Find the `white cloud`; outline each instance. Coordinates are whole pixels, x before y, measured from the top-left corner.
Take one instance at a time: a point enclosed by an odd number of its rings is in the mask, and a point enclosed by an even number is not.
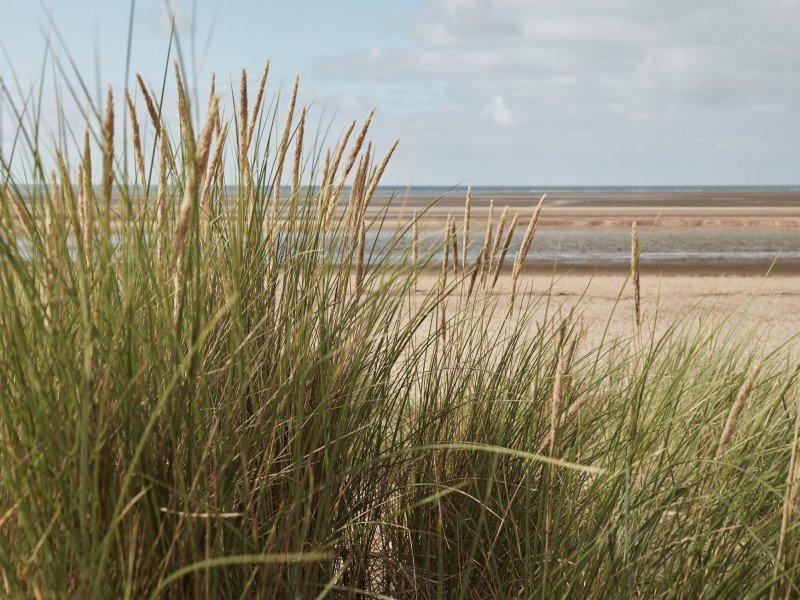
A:
[[[483,114],[488,115],[496,124],[503,126],[511,126],[514,122],[513,115],[511,111],[507,108],[505,98],[501,96],[495,96],[490,104],[483,112]]]
[[[436,53],[441,60],[423,63],[412,56],[387,61],[385,76],[417,70],[419,75],[435,75],[474,91],[496,90],[500,83],[511,81],[516,89],[505,93],[509,101],[537,90],[548,91],[556,79],[573,81],[597,103],[621,105],[630,104],[631,114],[642,114],[643,102],[656,109],[667,104],[679,103],[689,106],[750,106],[764,101],[794,104],[800,101],[800,35],[800,4],[795,0],[777,0],[767,4],[759,0],[675,0],[668,2],[633,0],[536,0],[427,0],[413,17],[410,31],[419,42],[419,54]]]
[[[479,177],[472,168],[490,170],[489,181],[509,180],[583,182],[743,181],[797,181],[796,163],[800,162],[800,76],[800,0],[591,0],[423,0],[406,16],[406,38],[382,44],[381,57],[369,61],[350,54],[325,63],[320,75],[374,91],[374,103],[385,108],[384,118],[396,117],[391,123],[407,149],[415,137],[421,138],[419,161],[432,172],[447,159],[447,144],[466,137],[492,157],[459,166],[455,178]],[[443,140],[432,160],[431,132],[435,131]],[[500,140],[496,133],[497,125],[509,127]],[[455,160],[466,161],[462,146]],[[402,119],[395,106],[402,106]]]

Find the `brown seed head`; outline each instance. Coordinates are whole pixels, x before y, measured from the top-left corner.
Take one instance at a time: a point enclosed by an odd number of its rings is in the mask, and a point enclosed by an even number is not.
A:
[[[248,147],[252,143],[252,139],[260,112],[269,71],[270,64],[267,59],[264,66],[258,87],[247,133],[247,141]]]
[[[150,117],[156,132],[157,137],[162,131],[162,126],[158,111],[150,94],[140,74],[136,74],[136,80],[142,94],[146,108]]]
[[[763,363],[759,363],[740,388],[733,404],[730,409],[725,426],[720,437],[717,449],[716,456],[721,456],[725,451],[749,396],[754,386],[756,380],[762,368]]]
[[[348,157],[339,183],[336,187],[341,187],[349,174],[351,169],[362,146],[374,114],[374,108],[367,116],[362,123],[361,128],[355,140],[354,144]]]
[[[472,191],[471,186],[469,186],[466,193],[464,213],[463,226],[462,258],[462,264],[466,268],[468,257],[468,253],[471,217],[472,195]]]
[[[495,286],[502,270],[514,234],[518,219],[518,214],[515,213],[504,242],[500,258],[497,264],[491,286],[492,290]]]
[[[300,183],[300,175],[305,121],[307,112],[305,106],[301,111],[298,121],[295,143],[295,150],[293,163],[292,182],[292,195],[296,198],[299,193]]]
[[[639,260],[640,256],[638,235],[637,222],[633,221],[631,231],[631,275],[633,283],[634,308],[635,324],[637,331],[640,329],[642,321],[641,310],[640,287],[640,277]]]
[[[386,168],[399,143],[399,140],[395,140],[390,148],[387,152],[379,165],[375,170],[373,174],[365,195],[364,202],[365,205],[369,203]]]
[[[132,134],[132,140],[134,151],[134,158],[138,175],[142,189],[146,192],[144,189],[146,185],[144,160],[140,134],[140,128],[134,104],[128,91],[126,90],[125,94],[131,126]]]
[[[108,211],[110,206],[113,180],[114,127],[113,91],[110,86],[107,91],[106,102],[106,110],[103,125],[103,161],[102,184],[102,195],[106,210]],[[105,217],[106,221],[109,217],[106,213]]]

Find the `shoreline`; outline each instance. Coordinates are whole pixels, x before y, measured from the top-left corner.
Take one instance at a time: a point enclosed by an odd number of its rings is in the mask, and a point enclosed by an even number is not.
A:
[[[663,207],[563,206],[550,206],[544,205],[538,226],[546,228],[562,228],[577,227],[600,228],[629,227],[634,220],[642,228],[732,227],[739,228],[800,228],[800,207],[722,207],[704,206],[682,207],[673,206]],[[459,205],[426,205],[398,204],[396,199],[390,206],[372,203],[366,214],[372,217],[380,217],[385,213],[386,222],[409,220],[415,211],[418,211],[420,228],[431,229],[442,227],[449,215],[459,221],[463,212],[463,199]],[[511,214],[518,213],[521,219],[527,219],[533,212],[535,204],[514,205],[503,202],[495,202],[495,220],[506,205]],[[485,224],[488,218],[488,205],[472,204],[472,222],[478,226]]]

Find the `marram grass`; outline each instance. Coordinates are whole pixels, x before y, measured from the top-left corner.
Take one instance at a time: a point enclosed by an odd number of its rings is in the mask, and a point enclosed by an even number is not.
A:
[[[212,92],[207,102],[190,96],[177,76],[179,126],[169,127],[157,94],[143,82],[126,97],[127,120],[110,92],[104,107],[88,107],[87,143],[79,131],[53,142],[38,126],[38,116],[7,95],[18,116],[14,155],[2,158],[0,235],[0,590],[15,597],[250,597],[549,598],[798,596],[797,477],[797,359],[783,353],[761,357],[746,340],[722,333],[715,323],[674,324],[662,336],[642,335],[590,345],[579,316],[548,309],[544,320],[532,316],[552,300],[526,293],[524,258],[533,245],[540,206],[518,218],[527,227],[522,252],[507,257],[516,216],[504,240],[505,212],[495,232],[489,228],[475,264],[466,261],[471,202],[466,201],[462,232],[448,219],[441,269],[420,248],[416,216],[391,236],[392,260],[376,248],[373,236],[386,214],[367,210],[394,145],[384,155],[368,141],[371,113],[357,131],[351,124],[329,152],[319,148],[294,85],[286,111],[264,103],[266,67],[250,107],[245,74],[234,106]],[[511,291],[496,285],[505,258],[513,262]],[[434,285],[420,281],[422,272],[441,274]],[[513,295],[513,311],[498,293]]]

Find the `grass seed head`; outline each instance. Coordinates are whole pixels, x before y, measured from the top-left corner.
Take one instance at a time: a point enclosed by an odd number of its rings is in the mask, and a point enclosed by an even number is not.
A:
[[[638,233],[637,224],[634,220],[631,227],[631,274],[633,285],[633,297],[635,325],[637,333],[641,327],[642,319],[640,289],[640,269],[639,265],[640,255]]]
[[[740,388],[734,402],[729,411],[727,419],[719,440],[716,455],[719,457],[725,452],[742,412],[754,386],[756,380],[762,368],[763,363],[759,363],[753,370]]]
[[[518,214],[515,213],[513,217],[507,234],[502,248],[500,257],[496,266],[491,286],[491,290],[495,287],[505,262],[517,223],[518,219]]]
[[[142,190],[146,193],[145,187],[146,185],[145,176],[146,178],[143,152],[142,148],[140,127],[134,103],[127,89],[125,94],[128,110],[132,134],[132,139],[136,169]]]
[[[470,234],[472,199],[472,187],[468,185],[465,201],[463,224],[462,260],[462,264],[466,268],[468,257],[468,250],[470,242],[469,238]]]

